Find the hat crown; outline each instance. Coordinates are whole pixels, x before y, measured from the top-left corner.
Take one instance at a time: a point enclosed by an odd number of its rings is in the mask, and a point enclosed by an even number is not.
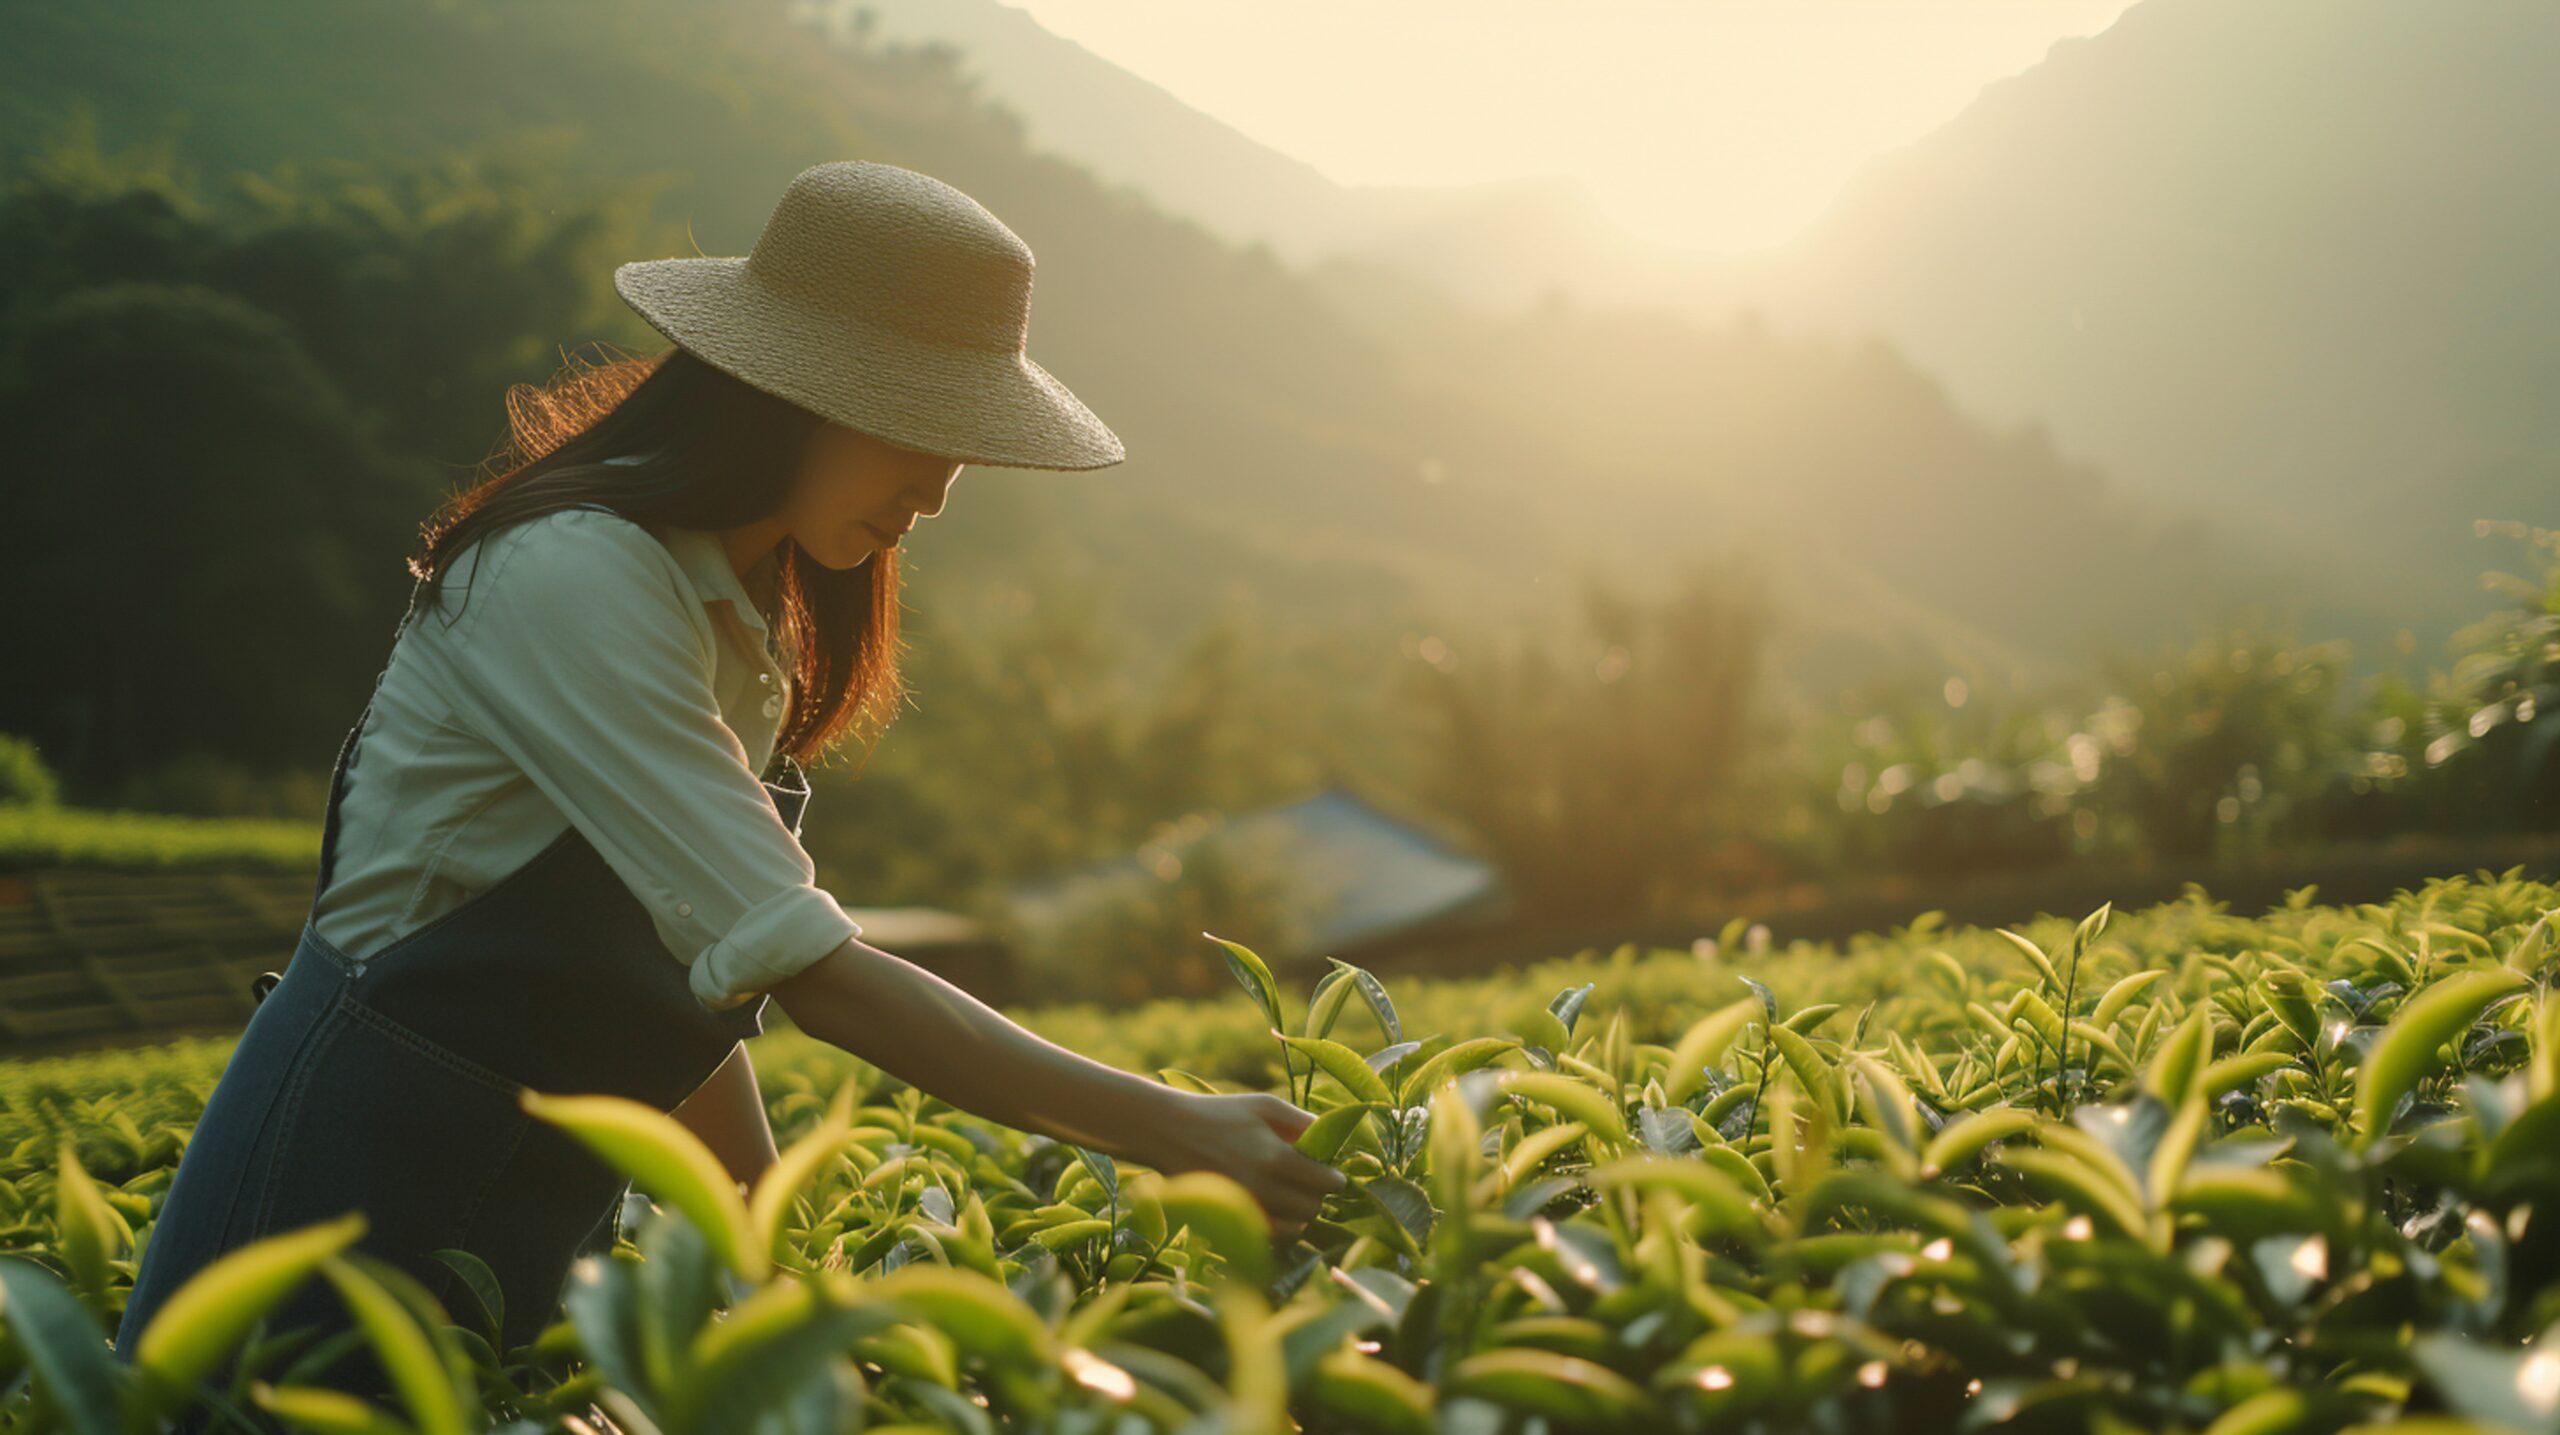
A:
[[[805,169],[786,189],[746,261],[752,278],[805,306],[837,317],[887,328],[918,340],[1003,354],[1023,354],[1027,343],[1034,259],[1026,243],[978,202],[948,183],[896,165],[842,160]]]

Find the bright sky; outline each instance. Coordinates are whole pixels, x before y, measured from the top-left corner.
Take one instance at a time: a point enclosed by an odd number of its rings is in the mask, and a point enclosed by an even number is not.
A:
[[[1630,228],[1669,245],[1700,250],[1745,250],[1783,241],[1814,218],[1867,158],[1912,141],[1956,115],[1987,83],[2033,66],[2057,39],[2103,31],[2134,0],[1008,0],[1044,25],[1342,183],[1459,183],[1549,172],[1583,176],[1601,205]]]

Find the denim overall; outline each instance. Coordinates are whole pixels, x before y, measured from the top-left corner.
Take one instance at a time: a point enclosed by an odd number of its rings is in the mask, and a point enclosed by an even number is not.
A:
[[[465,1325],[472,1300],[433,1249],[458,1246],[487,1262],[504,1291],[503,1357],[557,1319],[567,1271],[578,1255],[611,1250],[629,1182],[565,1132],[522,1111],[517,1092],[612,1093],[672,1111],[763,1026],[764,995],[722,1013],[704,1010],[639,902],[574,826],[508,876],[360,962],[337,950],[308,919],[282,978],[260,1000],[190,1139],[146,1244],[117,1337],[116,1354],[128,1360],[144,1326],[169,1295],[208,1262],[244,1243],[362,1209],[368,1225],[355,1245],[412,1273]],[[335,1287],[315,1274],[267,1316],[271,1334],[309,1323],[329,1333],[353,1324]],[[359,718],[333,769],[314,907],[331,880],[344,780],[365,722]],[[782,754],[764,785],[785,825],[797,835],[809,788],[799,765]],[[390,1387],[361,1343],[316,1380],[362,1392]]]

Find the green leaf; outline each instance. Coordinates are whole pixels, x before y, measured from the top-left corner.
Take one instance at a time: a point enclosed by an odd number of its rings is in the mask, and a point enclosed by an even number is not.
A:
[[[1637,1155],[1618,1158],[1593,1168],[1582,1179],[1594,1189],[1628,1188],[1669,1190],[1703,1215],[1717,1230],[1749,1230],[1759,1224],[1748,1194],[1724,1171],[1698,1160]]]
[[[755,1291],[702,1333],[692,1352],[693,1375],[674,1392],[667,1435],[778,1427],[773,1419],[817,1377],[842,1360],[854,1342],[886,1330],[907,1310],[917,1311],[938,1328],[954,1308],[965,1306],[959,1322],[975,1332],[990,1321],[1011,1326],[1014,1317],[985,1317],[981,1308],[999,1296],[1019,1307],[1008,1290],[976,1272],[919,1262],[862,1285],[839,1272],[818,1280],[779,1279]],[[1017,1345],[1018,1329],[994,1344],[1009,1359],[1037,1359],[1046,1349],[1037,1336]],[[941,1290],[939,1295],[921,1293],[928,1284]],[[1035,1317],[1030,1325],[1045,1337]]]
[[[689,1381],[690,1350],[699,1333],[711,1320],[722,1301],[716,1266],[706,1238],[698,1227],[682,1219],[651,1220],[640,1232],[637,1244],[642,1258],[634,1272],[635,1296],[632,1307],[640,1354],[651,1389],[664,1393],[677,1391]]]
[[[870,1298],[892,1302],[952,1338],[961,1351],[980,1356],[997,1367],[1053,1364],[1058,1350],[1052,1331],[1036,1312],[999,1281],[976,1271],[924,1262],[905,1265],[887,1275],[862,1281],[855,1288]],[[850,1287],[856,1278],[841,1277]]]
[[[2196,1084],[2196,1092],[2205,1099],[2211,1100],[2295,1063],[2295,1058],[2291,1053],[2262,1051],[2241,1053],[2210,1062]]]
[[[1761,1014],[1761,1002],[1755,997],[1741,999],[1709,1013],[1691,1026],[1675,1046],[1664,1086],[1666,1099],[1675,1104],[1684,1103],[1705,1084],[1705,1070],[1719,1063],[1726,1049],[1754,1017]]]
[[[2197,1148],[2212,1122],[2207,1105],[2201,1096],[2190,1096],[2176,1108],[2165,1131],[2152,1152],[2147,1167],[2141,1172],[2144,1190],[2154,1205],[2160,1204],[2168,1194],[2177,1190]]]
[[[464,1402],[473,1392],[458,1389],[451,1369],[428,1333],[392,1293],[359,1263],[371,1258],[354,1253],[329,1255],[320,1262],[320,1273],[337,1288],[393,1385],[412,1422],[423,1435],[467,1435]]]
[[[290,1427],[320,1435],[412,1435],[409,1426],[353,1394],[338,1390],[309,1386],[274,1386],[262,1380],[253,1380],[248,1387],[251,1401],[285,1421]]]
[[[1821,1002],[1809,1005],[1783,1019],[1778,1025],[1792,1032],[1809,1036],[1831,1016],[1842,1009],[1839,1003]]]
[[[1033,1241],[1051,1251],[1064,1250],[1107,1235],[1113,1230],[1111,1221],[1098,1218],[1071,1219],[1043,1227],[1031,1233]]]
[[[1502,1088],[1507,1094],[1549,1106],[1570,1120],[1579,1121],[1591,1132],[1622,1144],[1629,1139],[1622,1111],[1607,1094],[1574,1077],[1556,1073],[1510,1071],[1502,1074]]]
[[[1552,1054],[1564,1052],[1570,1046],[1570,1034],[1559,1017],[1551,1010],[1540,1008],[1522,1019],[1515,1027],[1512,1034],[1518,1037],[1523,1045],[1539,1048]]]
[[[770,1248],[759,1243],[738,1185],[699,1137],[671,1116],[643,1103],[612,1095],[548,1095],[527,1089],[518,1096],[526,1112],[564,1129],[658,1201],[677,1210],[699,1227],[723,1263],[747,1282],[763,1282],[771,1272]]]
[[[2034,1149],[2003,1148],[2000,1153],[2002,1163],[2015,1167],[2057,1193],[2065,1206],[2101,1221],[2116,1234],[2139,1240],[2147,1238],[2149,1224],[2145,1214],[2119,1182],[2076,1155]]]
[[[846,1352],[891,1373],[947,1387],[956,1387],[960,1379],[957,1351],[948,1337],[931,1328],[907,1321],[852,1339]],[[1079,1320],[1103,1306],[1100,1300],[1078,1308],[1070,1320]],[[1112,1288],[1120,1294],[1117,1301],[1124,1303],[1131,1287],[1124,1285]]]
[[[1992,1143],[2028,1132],[2039,1120],[2033,1112],[2015,1107],[1993,1107],[1977,1111],[1951,1122],[1937,1132],[1923,1150],[1920,1176],[1928,1180],[1964,1165]]]
[[[2358,1070],[2357,1111],[2358,1129],[2352,1145],[2360,1151],[2382,1135],[2399,1102],[2435,1064],[2436,1048],[2460,1036],[2492,1002],[2531,983],[2527,975],[2508,966],[2466,971],[2434,982],[2403,1004]]]
[[[133,1233],[124,1218],[106,1204],[96,1184],[79,1161],[71,1135],[66,1131],[58,1141],[56,1188],[56,1222],[58,1251],[80,1288],[101,1299],[107,1294],[109,1261],[130,1247]]]
[[[1248,947],[1204,931],[1201,935],[1219,944],[1224,951],[1231,972],[1264,1013],[1267,1026],[1277,1029],[1285,1026],[1281,1013],[1277,984],[1268,965]]]
[[[1844,1124],[1847,1113],[1840,1088],[1832,1068],[1813,1047],[1810,1040],[1781,1025],[1769,1029],[1769,1037],[1808,1096],[1820,1102],[1836,1124]]]
[[[1483,1165],[1483,1133],[1479,1119],[1468,1102],[1452,1087],[1445,1087],[1430,1099],[1427,1132],[1427,1167],[1431,1190],[1440,1208],[1453,1213],[1462,1224],[1472,1215],[1473,1193]]]
[[[2107,902],[2084,918],[2077,926],[2074,932],[2072,947],[2075,962],[2102,933],[2112,916],[2112,902]]]
[[[852,1115],[855,1084],[849,1079],[840,1084],[827,1110],[815,1128],[798,1139],[758,1176],[747,1206],[748,1225],[756,1245],[770,1257],[779,1259],[792,1200],[824,1164],[852,1141]]]
[[[1549,1001],[1548,1010],[1555,1015],[1570,1035],[1578,1017],[1597,983],[1587,981],[1578,985],[1566,988]]]
[[[1222,1260],[1229,1275],[1258,1289],[1269,1286],[1273,1272],[1269,1218],[1240,1183],[1213,1171],[1189,1171],[1163,1180],[1157,1193],[1169,1227],[1186,1227]]]
[[[1448,1079],[1485,1066],[1519,1045],[1512,1038],[1484,1037],[1457,1043],[1432,1057],[1406,1079],[1399,1092],[1401,1106],[1418,1105]]]
[[[1627,1423],[1647,1413],[1649,1403],[1643,1390],[1609,1368],[1581,1359],[1532,1348],[1484,1352],[1466,1357],[1451,1368],[1442,1385],[1445,1394],[1471,1396],[1571,1426]]]
[[[502,1286],[488,1264],[476,1254],[462,1248],[441,1248],[430,1252],[431,1257],[454,1270],[464,1290],[470,1294],[483,1320],[483,1332],[493,1342],[499,1340],[504,1329],[504,1302]]]
[[[2280,1169],[2265,1166],[2191,1165],[2170,1204],[2175,1210],[2204,1216],[2207,1231],[2240,1245],[2273,1235],[2326,1230],[2332,1224],[2330,1213],[2316,1193]]]
[[[1916,1173],[1922,1128],[1916,1099],[1902,1079],[1885,1064],[1864,1053],[1853,1053],[1849,1059],[1850,1081],[1872,1127],[1884,1134],[1896,1172],[1907,1177]]]
[[[1704,1396],[1700,1408],[1712,1412],[1724,1401],[1756,1402],[1767,1399],[1786,1381],[1786,1365],[1772,1336],[1756,1331],[1727,1329],[1710,1331],[1697,1338],[1656,1375],[1656,1385],[1681,1389],[1691,1400]]]
[[[2155,1205],[2165,1193],[2150,1190],[2147,1179],[2160,1144],[2172,1125],[2173,1110],[2151,1093],[2139,1092],[2130,1100],[2120,1103],[2093,1103],[2080,1106],[2071,1113],[2072,1124],[2114,1156],[2132,1182],[2134,1191]]]
[[[158,1309],[134,1346],[134,1366],[148,1378],[147,1409],[162,1412],[189,1398],[195,1386],[217,1367],[256,1323],[326,1261],[359,1238],[367,1224],[359,1210],[339,1218],[260,1239],[222,1255],[192,1276]]]
[[[583,1355],[611,1385],[633,1399],[653,1421],[659,1413],[640,1355],[635,1262],[617,1255],[587,1255],[574,1262],[563,1292],[563,1303]]]
[[[2204,1067],[2211,1047],[2210,1005],[2198,1005],[2163,1043],[2144,1072],[2142,1086],[2173,1108],[2186,1099]]]
[[[1437,1214],[1424,1191],[1413,1183],[1399,1176],[1388,1174],[1355,1184],[1361,1193],[1412,1237],[1417,1246],[1427,1240]]]
[[[1315,1404],[1342,1418],[1350,1428],[1386,1435],[1432,1435],[1434,1402],[1432,1388],[1394,1366],[1341,1345],[1318,1358],[1310,1375],[1306,1391]]]
[[[17,1255],[0,1256],[0,1320],[13,1334],[43,1389],[67,1418],[76,1435],[114,1435],[126,1427],[120,1410],[126,1372],[111,1352],[95,1318],[47,1268]]]
[[[1302,1034],[1312,1037],[1327,1037],[1356,989],[1349,981],[1346,968],[1338,963],[1326,971],[1318,980],[1310,996],[1308,1013]]]
[[[1383,1104],[1371,1102],[1355,1102],[1328,1110],[1311,1123],[1295,1142],[1297,1149],[1312,1159],[1329,1162],[1335,1159],[1363,1119],[1370,1113],[1390,1109]]]
[[[1380,981],[1364,968],[1329,957],[1335,969],[1346,972],[1377,1022],[1387,1044],[1392,1045],[1403,1041],[1402,1027],[1394,1005]]]
[[[2260,984],[2266,1005],[2305,1051],[2316,1051],[2321,1025],[2316,1005],[2322,994],[2320,987],[2302,972],[2280,968],[2261,977]]]
[[[2090,1019],[2092,1024],[2103,1029],[2112,1029],[2125,1007],[2146,989],[2169,973],[2157,968],[2130,973],[2113,984],[2101,998]]]
[[[2560,1390],[2556,1390],[2546,1375],[2550,1352],[2539,1341],[2524,1350],[2491,1347],[2448,1332],[2420,1335],[2412,1344],[2411,1355],[2449,1407],[2474,1420],[2488,1422],[2503,1430],[2548,1432],[2560,1429]]]
[[[1119,1198],[1120,1184],[1115,1160],[1107,1154],[1081,1146],[1071,1146],[1079,1160],[1093,1175],[1102,1188],[1109,1203],[1116,1206]]]
[[[2316,1412],[2305,1395],[2299,1391],[2279,1388],[2262,1391],[2230,1407],[2206,1429],[2205,1435],[2291,1435],[2314,1426]]]
[[[1943,950],[1933,948],[1924,954],[1924,958],[1948,985],[1955,996],[1963,999],[1971,989],[1970,975],[1963,965]]]
[[[1326,1074],[1332,1077],[1356,1101],[1390,1105],[1393,1099],[1382,1077],[1353,1049],[1328,1039],[1291,1036],[1274,1029],[1271,1034],[1289,1048],[1304,1053]]]
[[[2040,946],[2025,936],[2006,928],[1999,928],[1997,934],[2012,943],[2036,968],[2041,985],[2059,991],[2063,984],[2060,975],[2051,959]]]

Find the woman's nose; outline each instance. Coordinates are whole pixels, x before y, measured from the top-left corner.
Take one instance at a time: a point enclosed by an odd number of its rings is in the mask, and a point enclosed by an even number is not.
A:
[[[939,482],[931,485],[925,490],[924,501],[914,505],[919,517],[936,517],[946,506],[951,485],[958,475],[959,466],[955,465]]]

